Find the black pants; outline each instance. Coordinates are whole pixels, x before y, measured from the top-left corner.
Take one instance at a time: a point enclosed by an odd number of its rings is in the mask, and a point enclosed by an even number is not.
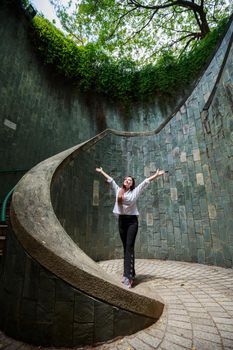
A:
[[[138,219],[136,215],[120,215],[119,218],[119,231],[121,239],[123,244],[124,254],[124,276],[130,279],[134,278],[135,274],[135,264],[134,249],[135,241],[138,230]]]

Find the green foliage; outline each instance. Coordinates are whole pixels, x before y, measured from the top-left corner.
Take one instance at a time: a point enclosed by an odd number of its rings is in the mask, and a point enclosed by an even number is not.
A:
[[[165,51],[155,65],[151,63],[138,68],[135,62],[125,59],[117,60],[110,57],[93,44],[89,44],[85,46],[78,46],[74,41],[67,37],[47,20],[37,16],[34,20],[33,38],[36,46],[45,63],[55,67],[56,71],[66,77],[70,82],[79,86],[81,90],[87,91],[95,91],[108,96],[112,99],[116,99],[126,104],[136,100],[151,100],[156,93],[170,95],[175,95],[180,88],[188,85],[195,79],[203,68],[217,44],[226,24],[226,20],[222,20],[219,25],[202,40],[196,43],[190,52],[184,51],[182,55],[178,58],[170,51]]]
[[[88,43],[95,43],[95,46],[105,51],[109,55],[119,58],[123,58],[134,60],[141,64],[150,63],[157,59],[163,49],[173,50],[177,56],[180,50],[192,48],[194,42],[204,38],[209,32],[215,28],[221,19],[230,15],[233,10],[233,4],[228,0],[178,0],[174,1],[160,0],[155,0],[151,1],[145,0],[70,0],[66,2],[58,0],[49,0],[53,6],[65,32],[78,43],[84,45]]]

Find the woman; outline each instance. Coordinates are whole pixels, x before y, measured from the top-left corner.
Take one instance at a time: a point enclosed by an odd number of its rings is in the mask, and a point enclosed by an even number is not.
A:
[[[114,207],[113,212],[118,217],[119,231],[121,239],[123,244],[124,254],[124,272],[122,281],[126,287],[131,288],[133,285],[133,281],[135,277],[135,271],[134,267],[135,263],[134,254],[134,246],[136,237],[138,230],[138,217],[139,213],[137,207],[137,200],[139,196],[143,191],[148,186],[150,182],[154,180],[158,177],[164,175],[164,171],[158,169],[155,174],[147,178],[136,187],[134,178],[130,176],[126,176],[121,187],[119,187],[113,179],[101,168],[96,168],[96,171],[104,176],[111,185],[116,195],[116,199]]]

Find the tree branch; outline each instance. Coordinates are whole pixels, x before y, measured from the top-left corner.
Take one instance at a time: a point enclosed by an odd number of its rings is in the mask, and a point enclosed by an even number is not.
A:
[[[124,17],[125,17],[130,13],[136,10],[136,8],[132,8],[134,9],[129,10],[125,13],[118,18],[120,19],[118,19],[114,29],[110,35],[109,35],[108,39],[109,39],[113,36],[117,29],[120,24],[120,23]]]
[[[149,19],[146,24],[142,25],[144,26],[142,27],[134,33],[136,34],[134,35],[140,34],[138,33],[142,32],[143,28],[144,30],[146,26],[147,27],[150,23],[157,12],[158,11],[154,11]]]
[[[175,44],[182,41],[187,38],[190,37],[191,37],[191,40],[193,40],[201,37],[201,33],[197,32],[192,32],[188,34],[183,36],[176,40],[172,42],[172,44],[168,45],[171,47]]]
[[[183,49],[181,51],[178,57],[178,60],[180,58],[184,51],[185,51],[192,41],[196,39],[196,37],[194,36],[190,38],[187,42]]]
[[[179,0],[172,2],[173,1],[163,4],[165,5],[151,5],[153,6],[148,5],[144,5],[139,2],[140,1],[132,0],[128,0],[127,2],[129,6],[134,6],[138,8],[141,8],[153,10],[158,10],[170,7],[178,6],[182,7],[189,8],[192,10],[200,11],[200,9],[201,7],[193,1],[183,0]]]

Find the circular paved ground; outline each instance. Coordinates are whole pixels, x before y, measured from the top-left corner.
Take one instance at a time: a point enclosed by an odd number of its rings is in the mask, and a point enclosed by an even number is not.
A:
[[[102,350],[108,349],[123,350],[147,350],[151,349],[170,350],[213,350],[218,349],[233,350],[233,270],[213,266],[171,261],[149,260],[136,260],[136,270],[137,276],[135,288],[132,290],[138,293],[145,294],[155,298],[160,297],[166,305],[162,316],[158,322],[148,328],[133,335],[96,347],[95,349]],[[38,349],[38,347],[33,347],[13,340],[6,337],[0,333],[0,349],[15,350],[15,349],[26,350]],[[120,278],[122,270],[122,260],[112,260],[99,263],[108,272],[116,275],[116,278]]]

